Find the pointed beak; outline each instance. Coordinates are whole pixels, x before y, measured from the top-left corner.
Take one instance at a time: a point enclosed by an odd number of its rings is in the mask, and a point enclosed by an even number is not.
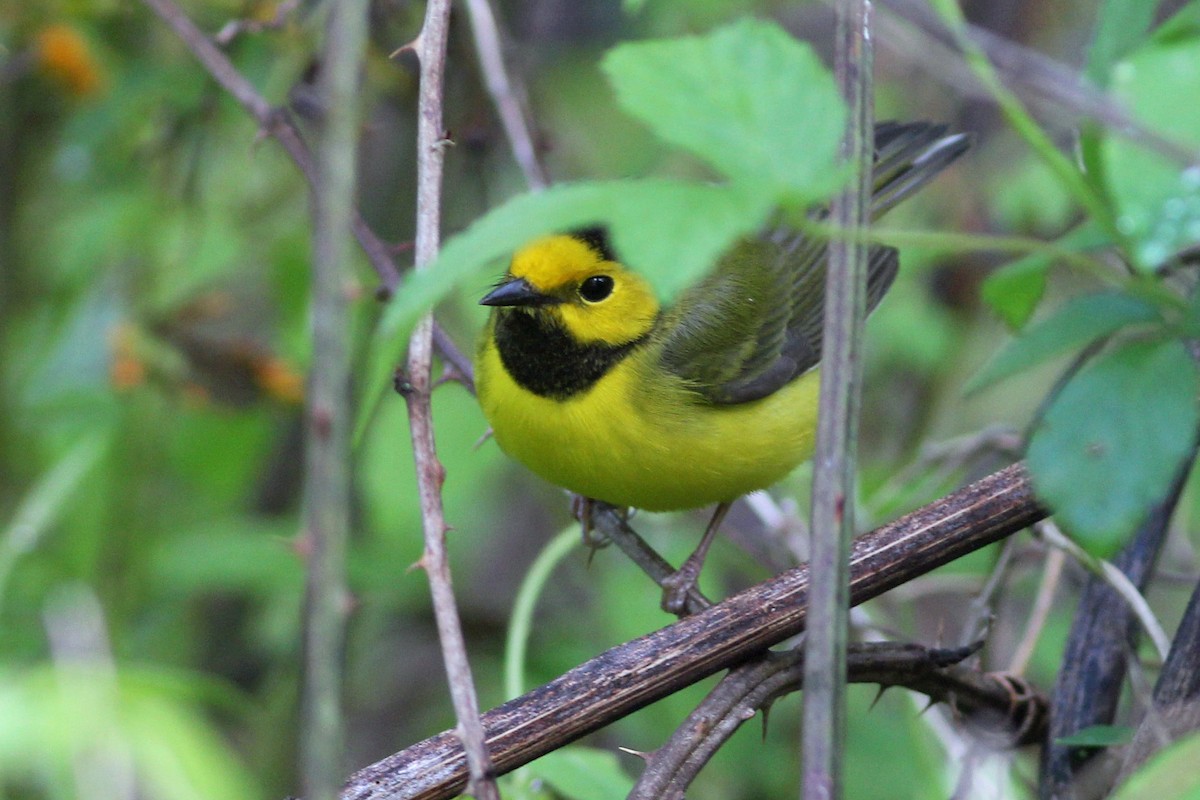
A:
[[[498,286],[482,298],[479,303],[483,305],[494,306],[539,306],[559,302],[557,298],[540,292],[536,289],[523,278],[516,278],[508,281]]]

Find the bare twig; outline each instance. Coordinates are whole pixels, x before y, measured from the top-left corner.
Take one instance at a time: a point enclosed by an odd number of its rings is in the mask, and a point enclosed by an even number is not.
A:
[[[1122,571],[1109,562],[1092,556],[1063,534],[1051,520],[1045,520],[1034,527],[1038,535],[1050,546],[1070,556],[1101,580],[1123,600],[1149,637],[1161,659],[1165,660],[1169,647],[1169,641],[1162,626],[1139,589]]]
[[[1126,750],[1118,781],[1118,785],[1155,752],[1186,733],[1200,729],[1200,585],[1193,592],[1173,640],[1170,652],[1154,689],[1152,705],[1141,722],[1130,745]]]
[[[499,772],[509,771],[722,669],[726,669],[804,630],[809,568],[802,565],[663,629],[614,648],[537,689],[486,713],[483,718],[491,754]],[[1022,467],[1016,464],[857,539],[851,553],[851,602],[858,604],[960,556],[1005,537],[1043,517]],[[453,732],[445,732],[356,772],[344,789],[342,800],[433,800],[452,797],[467,781],[465,755]]]
[[[986,54],[1008,87],[1024,100],[1060,117],[1067,116],[1073,124],[1081,117],[1095,120],[1127,139],[1184,165],[1197,163],[1200,152],[1179,142],[1169,140],[1141,124],[1114,98],[1088,83],[1078,71],[1035,51],[969,23],[963,30],[968,40]],[[993,96],[966,70],[962,69],[963,55],[954,33],[931,10],[926,0],[882,0],[883,12],[879,18],[882,41],[904,58],[918,61],[935,78],[953,85],[967,94],[988,98]]]
[[[226,91],[254,118],[265,134],[274,137],[301,171],[311,189],[316,185],[315,167],[307,145],[300,133],[282,110],[272,107],[250,82],[240,73],[229,59],[187,16],[172,0],[141,0],[176,33],[211,76]],[[351,225],[354,235],[381,283],[381,300],[389,297],[399,284],[401,270],[392,259],[390,247],[372,231],[358,212],[354,211]],[[438,339],[440,350],[470,382],[473,374],[469,363],[444,333]],[[450,344],[451,350],[442,349],[441,344]],[[435,331],[440,329],[434,322]]]
[[[598,531],[608,538],[638,567],[661,587],[666,579],[676,573],[675,569],[629,526],[618,508],[593,500],[592,521]],[[688,591],[684,612],[690,614],[695,613],[713,604],[693,585]]]
[[[435,616],[457,722],[457,733],[465,750],[470,779],[468,792],[482,800],[498,800],[499,796],[479,716],[477,699],[454,595],[445,545],[446,524],[441,495],[444,472],[436,453],[431,406],[433,333],[433,318],[430,312],[418,324],[409,342],[406,397],[422,513],[425,547],[420,563],[428,575]],[[443,121],[444,69],[451,3],[447,0],[430,0],[421,31],[413,47],[420,60],[420,88],[418,101],[417,208],[415,247],[415,268],[427,269],[436,259],[440,241],[441,190],[445,148]]]
[[[549,182],[537,153],[524,110],[524,94],[513,83],[504,64],[501,35],[489,0],[465,0],[480,65],[486,87],[496,108],[514,157],[531,189],[538,190],[545,188]]]
[[[299,0],[284,0],[275,7],[273,16],[269,19],[235,19],[226,23],[214,37],[216,43],[223,47],[228,46],[235,39],[244,33],[258,33],[283,27],[289,17],[299,5]]]
[[[348,272],[350,219],[353,215],[358,131],[357,80],[366,45],[366,0],[349,0],[329,7],[322,71],[317,89],[327,113],[322,120],[315,168],[313,242],[312,318],[313,359],[306,412],[306,440],[305,527],[307,562],[300,774],[307,799],[335,798],[343,776],[344,731],[342,715],[342,656],[346,611],[345,562],[350,523],[350,406],[347,395],[350,379],[349,317],[344,286]]]
[[[1019,675],[1024,673],[1033,655],[1035,648],[1053,607],[1065,561],[1065,555],[1060,549],[1054,549],[1048,554],[1043,567],[1043,571],[1030,616],[1023,635],[1010,660],[1008,671]]]
[[[984,638],[993,618],[993,608],[1000,589],[1003,585],[1012,561],[1016,540],[1011,538],[1005,542],[986,582],[972,600],[968,608],[967,619],[958,638],[958,643],[962,646]]]
[[[629,800],[678,800],[719,747],[745,722],[780,697],[803,687],[803,648],[799,647],[781,653],[769,652],[729,672],[663,745],[650,756],[646,767],[629,796]],[[1010,696],[982,673],[971,683],[968,669],[940,678],[939,671],[968,657],[978,646],[948,650],[888,642],[848,645],[847,674],[849,683],[880,683],[881,688],[909,685],[938,701],[952,700],[958,687],[971,686],[971,699],[990,705],[991,718],[1007,718],[1010,714]]]
[[[842,752],[844,748],[846,655],[849,583],[848,557],[854,529],[855,470],[863,368],[861,354],[866,305],[868,247],[859,242],[837,239],[830,242],[826,285],[819,420],[814,458],[810,555],[814,578],[809,598],[810,625],[806,643],[802,746],[803,755],[802,796],[811,800],[835,800],[842,796]],[[840,155],[855,178],[831,203],[830,220],[839,229],[858,234],[869,223],[874,149],[873,62],[869,0],[839,0],[834,62],[837,81],[849,113]]]

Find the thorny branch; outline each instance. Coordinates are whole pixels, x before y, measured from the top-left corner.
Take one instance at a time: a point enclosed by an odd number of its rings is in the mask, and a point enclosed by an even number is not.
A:
[[[499,795],[479,716],[477,698],[452,585],[445,538],[447,530],[441,492],[445,472],[436,454],[431,404],[433,337],[432,311],[419,322],[410,338],[407,365],[407,401],[424,533],[425,547],[420,563],[428,575],[438,633],[457,722],[456,734],[465,750],[469,776],[469,793],[480,800],[499,800]],[[445,61],[451,4],[449,0],[429,0],[422,29],[413,45],[420,62],[417,138],[417,213],[415,246],[415,269],[428,269],[436,259],[440,241],[442,179],[444,160],[443,94]]]
[[[804,630],[808,571],[806,564],[742,592],[656,632],[614,648],[537,689],[482,715],[488,743],[498,773],[513,769],[720,670],[733,666]],[[1035,500],[1022,466],[1013,465],[857,539],[851,554],[851,603],[860,603],[949,561],[1020,530],[1046,514]],[[342,800],[431,800],[453,797],[466,783],[465,757],[452,731],[424,741],[357,772],[344,787]]]
[[[880,684],[880,691],[899,685],[924,694],[935,702],[945,702],[979,729],[1012,745],[1034,741],[1044,732],[1046,699],[1027,687],[1017,688],[1010,677],[983,673],[956,665],[976,651],[981,644],[951,649],[928,648],[913,644],[879,642],[849,645],[847,656],[848,682]],[[731,670],[661,748],[646,756],[648,765],[629,796],[630,800],[672,800],[680,798],[701,769],[740,726],[783,695],[803,688],[803,649],[795,648],[781,653],[770,652]]]

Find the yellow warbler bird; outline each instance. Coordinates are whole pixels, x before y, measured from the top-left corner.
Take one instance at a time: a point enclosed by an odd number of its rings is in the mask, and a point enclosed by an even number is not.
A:
[[[827,243],[787,230],[738,241],[701,282],[686,290],[671,308],[662,309],[647,281],[618,262],[601,228],[539,238],[514,254],[505,279],[479,302],[493,307],[476,355],[477,396],[501,449],[547,480],[587,498],[655,512],[719,504],[700,546],[670,582],[663,606],[678,612],[729,504],[743,494],[770,486],[811,455],[816,427]],[[929,123],[876,125],[871,213],[876,217],[932,179],[968,147],[968,137]],[[868,308],[874,309],[896,275],[898,255],[892,247],[875,246],[869,252]]]

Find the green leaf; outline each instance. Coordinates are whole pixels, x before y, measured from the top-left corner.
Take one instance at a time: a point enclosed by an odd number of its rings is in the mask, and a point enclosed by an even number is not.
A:
[[[1054,743],[1062,746],[1075,747],[1100,748],[1126,744],[1132,740],[1134,730],[1128,726],[1099,724],[1086,727],[1069,736],[1057,738]]]
[[[1185,39],[1200,37],[1200,2],[1194,0],[1178,10],[1175,14],[1165,21],[1154,31],[1153,38],[1157,43],[1168,43]]]
[[[1200,733],[1194,733],[1163,749],[1153,757],[1121,786],[1113,796],[1113,800],[1200,800],[1200,771],[1195,768],[1200,762]]]
[[[1047,272],[1057,259],[1052,253],[1033,253],[1008,264],[993,273],[984,282],[980,292],[983,298],[1011,329],[1018,330],[1025,326],[1044,293]],[[1077,226],[1059,238],[1056,245],[1078,251],[1083,251],[1110,245],[1111,241],[1101,225],[1089,220]]]
[[[1036,492],[1055,513],[1057,518],[1085,549],[1100,557],[1110,557],[1165,494],[1183,459],[1189,454],[1199,418],[1196,395],[1200,387],[1196,367],[1183,345],[1177,340],[1131,342],[1101,356],[1076,375],[1059,392],[1032,433],[1026,459]]]
[[[996,312],[1010,329],[1018,330],[1025,325],[1043,296],[1048,271],[1054,262],[1053,257],[1038,252],[1011,262],[989,275],[983,283],[980,290],[982,299]]]
[[[624,44],[613,49],[603,60],[603,68],[613,85],[620,106],[647,124],[659,137],[702,158],[728,178],[766,194],[772,202],[783,201],[801,206],[829,196],[847,177],[834,166],[847,114],[831,74],[812,50],[772,23],[747,18],[703,36]]]
[[[538,236],[592,224],[608,225],[615,246],[625,263],[643,273],[665,301],[696,279],[734,240],[757,229],[765,222],[771,203],[763,197],[748,196],[734,187],[658,179],[636,180],[563,184],[538,193],[518,196],[487,214],[448,242],[432,268],[409,275],[383,313],[368,358],[368,376],[354,439],[359,439],[419,317],[456,288],[468,283],[479,283],[474,288],[482,296],[487,284],[483,277],[489,269],[497,277],[502,270],[496,263]]]
[[[1142,41],[1153,22],[1156,9],[1155,4],[1141,0],[1104,0],[1099,14],[1097,29],[1088,56],[1086,77],[1102,89],[1107,86],[1112,66]]]
[[[1104,175],[1117,212],[1118,230],[1131,241],[1134,260],[1141,270],[1154,270],[1182,249],[1200,241],[1200,167],[1181,169],[1179,163],[1118,136],[1109,136],[1101,147]],[[1125,103],[1136,119],[1165,138],[1193,148],[1200,147],[1200,104],[1180,102],[1180,98],[1200,96],[1200,40],[1193,39],[1146,47],[1114,68],[1112,89],[1117,98]]]
[[[620,800],[626,797],[633,786],[633,780],[621,769],[618,759],[614,753],[594,748],[578,746],[571,746],[547,754],[531,764],[529,769],[532,774],[549,784],[560,794],[570,800]]]
[[[1107,292],[1074,298],[1050,317],[1031,327],[1002,350],[967,384],[966,391],[970,393],[1071,350],[1081,347],[1130,325],[1161,321],[1158,309],[1147,301],[1125,293]]]

